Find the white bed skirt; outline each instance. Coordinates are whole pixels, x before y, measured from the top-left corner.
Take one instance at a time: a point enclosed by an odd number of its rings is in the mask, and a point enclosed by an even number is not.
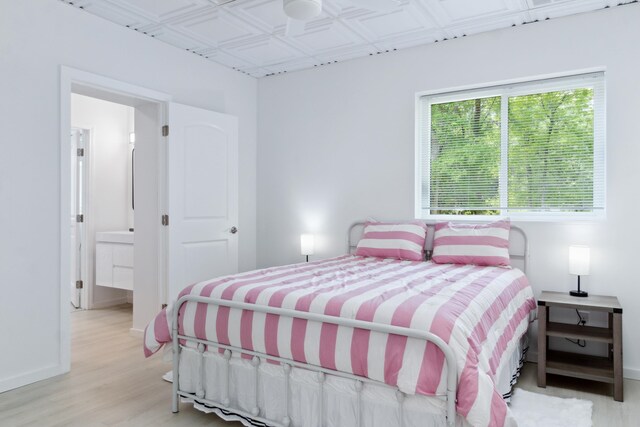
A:
[[[317,373],[301,368],[292,367],[289,379],[289,409],[290,427],[344,427],[357,425],[357,399],[356,380],[327,375],[322,386],[323,400],[323,415],[319,414],[319,403],[320,387]],[[403,396],[401,403],[393,388],[365,382],[361,392],[361,425],[369,427],[388,427],[392,426],[417,427],[446,427],[446,406],[443,398],[419,395]],[[204,400],[216,402],[224,402],[225,369],[227,362],[219,352],[204,352],[204,362],[201,369],[200,356],[196,349],[181,347],[179,386],[181,391],[194,394],[200,389],[204,389]],[[204,412],[212,412],[226,420],[240,421],[246,426],[264,426],[269,424],[234,413],[233,407],[250,414],[255,407],[255,369],[250,360],[235,355],[230,359],[229,392],[229,403],[227,407],[210,405],[191,399],[183,399],[183,402],[193,403],[194,407]],[[281,365],[262,361],[258,368],[258,405],[260,409],[259,418],[277,421],[273,424],[279,424],[286,414],[285,387],[285,376]],[[497,377],[499,391],[508,399],[521,369],[527,350],[526,334],[508,360],[503,365]],[[468,426],[467,421],[457,415],[456,426]]]

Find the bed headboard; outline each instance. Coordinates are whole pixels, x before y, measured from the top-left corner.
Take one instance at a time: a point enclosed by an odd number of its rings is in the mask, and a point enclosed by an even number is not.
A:
[[[511,224],[509,252],[512,265],[520,269],[526,273],[527,269],[528,257],[529,253],[527,234],[520,228]],[[366,221],[357,221],[350,226],[348,232],[348,253],[354,253],[358,243],[362,235]],[[435,225],[436,221],[425,220],[421,220],[427,227],[427,237],[425,243],[425,250],[429,260],[433,247],[433,241],[435,230]],[[401,221],[379,221],[382,222],[403,222]]]

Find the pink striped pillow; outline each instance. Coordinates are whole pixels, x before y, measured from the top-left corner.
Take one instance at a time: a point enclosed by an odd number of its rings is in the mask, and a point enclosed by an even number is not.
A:
[[[426,236],[426,225],[418,221],[407,223],[388,223],[366,222],[363,235],[357,246],[355,255],[416,261],[420,261],[424,260],[424,247]]]
[[[510,219],[504,219],[492,223],[484,224],[436,223],[432,259],[435,263],[446,264],[469,264],[483,266],[510,266],[509,247]]]

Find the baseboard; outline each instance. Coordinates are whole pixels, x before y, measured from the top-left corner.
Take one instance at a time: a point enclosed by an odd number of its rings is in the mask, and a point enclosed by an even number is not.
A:
[[[107,308],[127,303],[127,297],[126,296],[107,300],[101,301],[97,303],[93,302],[91,309],[100,309]]]
[[[0,380],[0,393],[11,390],[56,376],[64,374],[68,372],[62,365],[55,365],[25,373],[20,375]]]
[[[132,328],[130,328],[129,333],[132,336],[138,338],[143,338],[144,336],[144,330],[140,329]]]
[[[640,380],[640,369],[632,368],[624,368],[623,371],[623,377],[629,379],[636,380]]]

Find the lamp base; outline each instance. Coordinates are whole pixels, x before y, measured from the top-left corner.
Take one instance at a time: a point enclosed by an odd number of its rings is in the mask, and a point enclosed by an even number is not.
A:
[[[570,290],[570,295],[576,297],[588,297],[588,292],[580,290],[572,290],[571,292]]]

